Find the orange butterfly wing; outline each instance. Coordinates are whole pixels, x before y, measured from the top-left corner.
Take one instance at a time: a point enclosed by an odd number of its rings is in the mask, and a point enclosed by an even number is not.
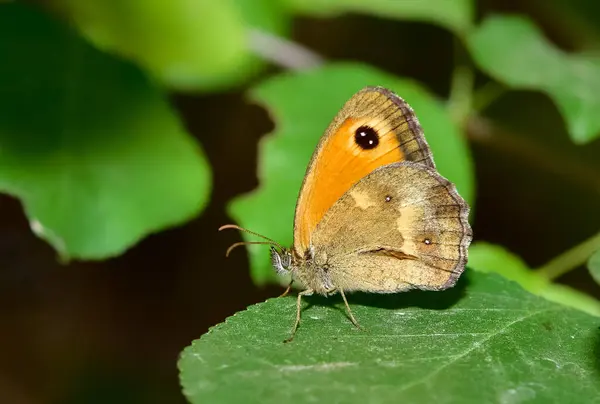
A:
[[[390,91],[380,87],[367,87],[354,95],[343,107],[331,123],[318,145],[310,161],[300,192],[296,208],[294,226],[294,251],[297,256],[304,256],[306,251],[310,246],[310,237],[328,209],[353,185],[378,167],[401,161],[411,161],[435,168],[432,156],[424,137],[422,129],[413,111],[405,101]]]

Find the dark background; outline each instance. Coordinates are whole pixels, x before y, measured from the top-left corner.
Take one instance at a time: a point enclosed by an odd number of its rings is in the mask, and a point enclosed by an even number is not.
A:
[[[228,200],[256,187],[256,145],[259,138],[273,128],[265,111],[245,101],[243,88],[211,96],[171,94],[171,100],[190,131],[204,147],[214,171],[214,188],[210,205],[201,216],[183,226],[152,235],[120,257],[104,262],[75,262],[65,266],[58,263],[54,251],[31,233],[19,202],[4,195],[0,199],[0,403],[185,403],[178,384],[176,362],[180,351],[209,328],[247,306],[281,293],[280,287],[255,288],[249,277],[247,257],[240,251],[227,260],[223,255],[228,245],[240,239],[235,232],[216,233],[219,226],[231,222],[224,210]],[[475,238],[504,245],[536,267],[600,230],[600,142],[575,147],[568,138],[563,119],[551,101],[541,93],[509,92],[490,106],[484,114],[496,123],[492,132],[472,124],[468,132],[476,167],[477,193],[474,221]],[[333,19],[295,19],[293,39],[332,60],[346,59],[363,61],[400,76],[409,76],[423,83],[441,97],[447,97],[455,58],[453,36],[443,29],[423,24],[383,20],[364,16],[347,16]],[[554,1],[490,1],[478,1],[478,13],[515,12],[532,17],[554,43],[566,51],[581,50],[600,41],[600,7],[594,0]],[[583,266],[558,280],[598,297],[600,290]],[[489,79],[481,74],[476,83],[484,84]]]

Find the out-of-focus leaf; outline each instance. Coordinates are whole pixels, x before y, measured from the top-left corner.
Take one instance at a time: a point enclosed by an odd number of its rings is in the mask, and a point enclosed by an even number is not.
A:
[[[468,267],[483,272],[496,272],[509,279],[518,282],[522,287],[530,292],[557,303],[576,308],[596,316],[600,316],[600,302],[592,297],[562,284],[553,283],[530,268],[517,256],[500,246],[481,242],[470,245]]]
[[[544,91],[555,103],[564,117],[571,137],[575,143],[582,144],[595,139],[600,133],[600,60],[587,55],[567,54],[548,42],[538,28],[530,20],[520,17],[494,16],[486,19],[480,27],[472,32],[468,41],[472,55],[479,66],[494,78],[514,88]]]
[[[64,258],[98,259],[119,254],[149,233],[183,222],[199,212],[206,203],[210,188],[209,167],[198,145],[188,135],[162,95],[138,69],[99,52],[64,27],[28,6],[15,4],[0,6],[0,54],[7,55],[0,64],[0,189],[21,198],[34,232],[51,243]]]
[[[474,11],[473,0],[367,0],[284,0],[293,10],[310,15],[329,16],[350,12],[370,14],[385,18],[393,18],[407,20],[423,21],[441,26],[457,34],[465,33],[470,26],[473,19]]]
[[[277,129],[260,144],[259,159],[259,170],[260,188],[250,194],[239,197],[230,204],[229,212],[242,226],[270,237],[283,244],[291,244],[294,209],[300,186],[309,160],[319,140],[327,126],[341,107],[355,92],[368,85],[379,85],[390,88],[406,100],[414,109],[422,124],[440,173],[455,183],[462,196],[471,203],[474,193],[473,166],[466,143],[441,104],[423,88],[411,81],[398,78],[362,64],[334,64],[318,69],[275,76],[259,85],[251,91],[251,97],[271,111]],[[268,249],[259,245],[250,245],[249,250],[253,278],[259,285],[275,278],[268,257]]]
[[[600,395],[600,341],[599,318],[537,297],[495,274],[478,273],[467,269],[464,282],[445,292],[414,292],[392,295],[349,295],[351,309],[365,330],[357,330],[344,315],[341,299],[334,299],[337,307],[330,306],[326,298],[308,298],[313,303],[302,312],[302,322],[293,342],[284,344],[295,316],[295,298],[271,299],[236,314],[212,329],[184,350],[179,361],[180,379],[184,394],[191,403],[302,403],[321,402],[354,403],[598,403]]]
[[[241,83],[263,66],[263,62],[252,54],[248,43],[250,30],[256,29],[281,35],[287,32],[289,20],[278,0],[237,0],[201,1],[177,0],[166,1],[156,0],[55,0],[89,40],[102,49],[120,54],[136,62],[167,86],[181,90],[216,90]]]
[[[600,284],[600,250],[594,253],[590,258],[587,265],[591,275],[594,280],[599,284]]]

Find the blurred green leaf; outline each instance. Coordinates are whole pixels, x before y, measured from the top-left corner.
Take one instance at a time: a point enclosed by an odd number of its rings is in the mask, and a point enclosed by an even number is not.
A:
[[[581,310],[596,316],[600,316],[600,302],[592,297],[562,284],[553,283],[530,268],[517,256],[500,246],[481,242],[477,242],[470,246],[468,266],[482,272],[497,272],[506,278],[517,282],[525,289],[548,300]]]
[[[150,84],[138,69],[100,53],[63,27],[27,5],[0,5],[0,54],[8,55],[0,65],[0,86],[3,92],[0,107],[0,189],[21,198],[34,232],[51,243],[64,258],[100,259],[121,253],[147,234],[184,221],[197,214],[207,202],[210,186],[210,172],[202,152],[192,138],[188,136],[160,92]]]
[[[591,275],[594,280],[599,284],[600,284],[600,250],[594,253],[590,258],[587,265]]]
[[[283,0],[295,11],[310,15],[325,16],[333,16],[349,12],[369,14],[384,18],[391,18],[407,20],[423,21],[441,26],[459,35],[463,34],[468,30],[472,23],[474,12],[473,0],[367,0]]]
[[[471,34],[468,41],[471,52],[476,62],[483,70],[496,79],[514,88],[535,90],[545,92],[556,104],[566,121],[568,130],[574,143],[582,144],[595,139],[600,133],[600,60],[591,56],[565,53],[547,41],[537,27],[530,20],[520,17],[494,16],[486,19],[481,26]]]
[[[484,272],[493,272],[498,273],[508,279],[519,283],[522,287],[535,294],[549,283],[543,278],[536,276],[522,259],[499,245],[490,244],[485,242],[474,242],[469,249],[469,254],[468,267]]]
[[[73,20],[84,35],[97,46],[105,50],[118,53],[138,63],[167,86],[181,90],[217,90],[241,83],[263,66],[263,62],[251,53],[248,45],[250,29],[255,29],[283,35],[288,30],[289,20],[278,0],[237,0],[201,1],[173,0],[168,2],[153,0],[54,0],[61,5],[63,11]]]
[[[281,341],[288,336],[295,314],[295,298],[271,299],[236,314],[212,329],[184,350],[179,361],[180,376],[183,392],[191,403],[287,403],[331,402],[358,403],[547,403],[596,402],[600,394],[600,329],[600,319],[570,308],[552,303],[526,292],[517,285],[494,274],[484,274],[467,270],[465,276],[454,289],[443,292],[414,292],[392,295],[353,295],[349,298],[354,314],[365,330],[357,330],[344,315],[341,299],[335,297],[336,308],[327,304],[328,299],[317,297],[306,299],[315,304],[304,309],[301,325],[293,342],[285,344]]]
[[[290,244],[292,240],[293,215],[297,196],[309,160],[319,139],[330,122],[341,107],[355,92],[368,85],[380,85],[394,90],[412,106],[424,128],[427,139],[434,153],[435,161],[441,174],[455,182],[462,196],[472,203],[474,192],[473,167],[467,145],[441,104],[421,87],[413,82],[395,77],[365,65],[348,63],[331,65],[315,70],[284,74],[267,80],[252,90],[251,97],[271,111],[277,129],[260,144],[259,157],[259,170],[260,188],[250,194],[239,197],[230,204],[229,213],[240,225],[274,239],[283,244]],[[253,279],[258,283],[262,284],[275,278],[268,256],[268,249],[259,245],[249,245],[249,249]],[[243,234],[250,239],[254,237]]]

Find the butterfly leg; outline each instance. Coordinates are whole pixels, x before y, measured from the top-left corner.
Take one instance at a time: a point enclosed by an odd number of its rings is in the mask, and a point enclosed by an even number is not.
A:
[[[361,329],[361,327],[355,318],[350,308],[345,295],[342,289],[338,289],[342,297],[346,307],[348,315],[353,324],[359,329]]]
[[[291,289],[292,283],[293,285],[294,280],[291,280],[287,287],[287,288],[279,297],[279,298],[284,297],[288,294]]]
[[[301,312],[301,300],[303,296],[309,296],[313,294],[313,290],[312,289],[307,289],[298,293],[297,301],[297,305],[296,318],[291,334],[291,336],[285,340],[284,339],[284,343],[287,343],[292,341],[294,337],[300,322]]]

